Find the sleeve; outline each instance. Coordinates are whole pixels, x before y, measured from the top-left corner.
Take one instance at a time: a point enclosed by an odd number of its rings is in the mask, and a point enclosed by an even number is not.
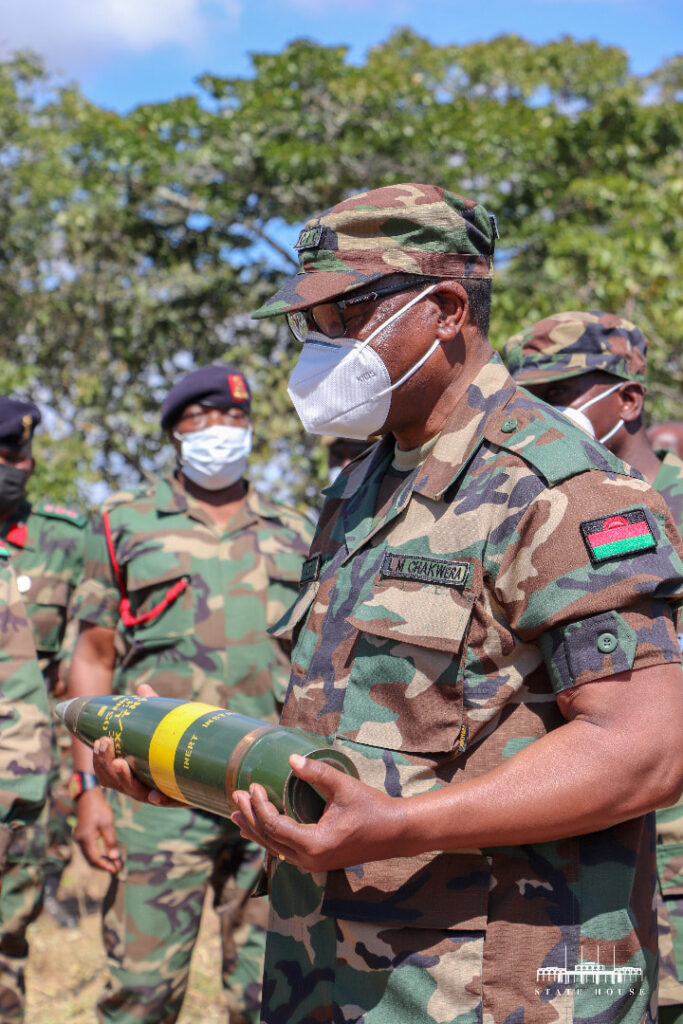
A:
[[[299,530],[286,530],[280,543],[273,547],[268,556],[268,580],[266,620],[269,628],[276,624],[298,597],[301,569],[309,550],[313,535],[313,526],[305,517],[300,517]],[[290,639],[271,636],[270,640],[274,649],[276,665],[273,675],[273,690],[277,701],[282,705],[289,680],[291,668],[290,662],[291,644]]]
[[[3,863],[10,836],[10,828],[31,823],[45,800],[50,762],[50,738],[47,693],[35,654],[30,628],[11,569],[3,564],[0,568],[0,867]]]
[[[119,620],[119,605],[121,596],[114,574],[107,546],[102,515],[92,517],[85,535],[83,573],[71,601],[71,617],[76,620],[115,629]]]
[[[683,598],[683,546],[666,504],[643,480],[597,471],[587,471],[539,494],[520,520],[505,552],[496,581],[496,593],[512,627],[525,642],[534,641],[542,653],[553,689],[557,692],[585,682],[608,677],[628,670],[681,660],[673,618]]]

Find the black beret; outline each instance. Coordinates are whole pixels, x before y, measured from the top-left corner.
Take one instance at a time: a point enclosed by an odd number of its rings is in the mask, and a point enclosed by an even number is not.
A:
[[[164,400],[161,410],[161,425],[163,429],[168,429],[176,423],[187,406],[195,403],[215,408],[239,407],[249,413],[251,400],[250,389],[244,376],[238,369],[226,364],[213,364],[193,371],[174,385]]]
[[[0,446],[15,448],[19,448],[30,444],[35,428],[40,422],[42,417],[39,408],[33,403],[29,401],[0,396]]]

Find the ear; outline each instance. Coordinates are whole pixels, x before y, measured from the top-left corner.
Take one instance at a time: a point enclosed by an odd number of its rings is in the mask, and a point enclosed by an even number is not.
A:
[[[30,462],[31,462],[30,467],[27,472],[28,472],[28,477],[31,478],[29,477],[33,474],[35,467],[35,460],[32,456]]]
[[[626,422],[632,422],[636,421],[641,417],[643,410],[645,395],[645,390],[642,384],[636,381],[627,382],[618,392],[618,396],[620,405],[620,416]]]
[[[457,281],[445,281],[440,283],[429,296],[439,306],[439,314],[437,328],[437,336],[443,341],[448,341],[455,337],[462,329],[469,319],[469,304],[467,294],[464,288]]]

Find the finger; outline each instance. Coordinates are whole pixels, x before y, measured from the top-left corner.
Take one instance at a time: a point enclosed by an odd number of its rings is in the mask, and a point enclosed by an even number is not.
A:
[[[252,784],[249,791],[251,799],[251,805],[256,827],[265,838],[265,845],[270,849],[277,849],[286,848],[290,851],[304,851],[310,838],[311,830],[315,829],[314,825],[299,823],[285,814],[281,814],[268,799],[264,789],[259,784]]]
[[[349,786],[353,787],[356,781],[345,772],[329,764],[293,754],[289,759],[289,763],[297,777],[315,787],[325,798],[329,802],[344,792]]]
[[[100,831],[101,836],[104,847],[104,858],[111,866],[110,870],[114,873],[120,869],[122,865],[120,852],[117,843],[115,829],[112,825],[102,825]]]
[[[250,828],[254,834],[259,835],[261,839],[265,838],[261,830],[255,815],[250,795],[243,791],[237,791],[233,793],[232,799],[236,806],[246,827]]]

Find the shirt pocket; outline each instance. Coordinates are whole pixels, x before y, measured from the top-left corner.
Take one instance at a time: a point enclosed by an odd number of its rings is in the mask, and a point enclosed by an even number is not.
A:
[[[30,588],[22,593],[27,613],[31,623],[36,649],[40,652],[56,653],[59,649],[65,626],[66,608],[69,598],[69,587],[67,583],[49,576],[30,575]],[[25,574],[18,572],[20,582]]]
[[[476,932],[486,930],[488,914],[488,898],[491,881],[491,858],[481,853],[432,852],[413,857],[370,862],[346,869],[328,872],[321,913],[344,920],[374,922],[387,925]]]
[[[195,633],[194,597],[193,593],[190,556],[183,552],[170,554],[166,551],[157,555],[153,552],[128,563],[125,567],[126,595],[129,602],[131,616],[142,620],[127,626],[121,624],[123,634],[135,648],[154,649],[171,645],[180,638]],[[185,589],[172,598],[173,589],[184,580],[188,581]]]
[[[339,723],[338,736],[362,744],[400,751],[440,753],[463,747],[463,681],[464,653],[476,588],[465,590],[408,580],[380,580],[364,602],[356,606],[346,620],[358,633]]]

